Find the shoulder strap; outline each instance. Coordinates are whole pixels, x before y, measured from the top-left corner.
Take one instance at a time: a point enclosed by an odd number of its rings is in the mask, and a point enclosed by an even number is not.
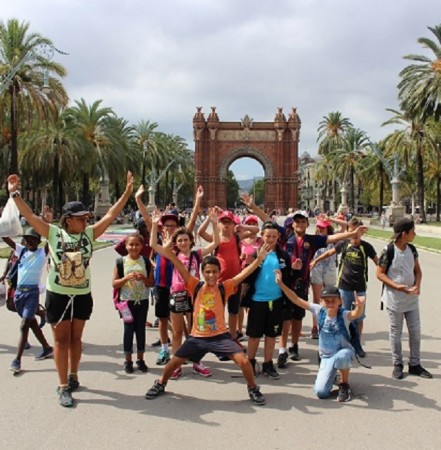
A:
[[[149,259],[146,256],[142,255],[142,258],[144,262],[147,274],[147,276],[149,276],[151,269],[151,263]]]
[[[226,301],[225,294],[225,289],[223,284],[222,283],[218,283],[218,287],[221,294],[223,304],[225,305]]]
[[[201,288],[205,283],[204,281],[199,281],[196,286],[193,293],[193,298],[192,296],[193,302],[196,299],[199,292]],[[226,302],[225,295],[225,289],[222,283],[218,283],[218,287],[221,294],[223,304],[225,305],[225,300]]]
[[[319,331],[321,330],[324,324],[325,319],[326,315],[326,311],[324,307],[322,307],[319,312],[318,317],[318,325]]]
[[[124,276],[124,266],[123,259],[122,257],[118,257],[116,260],[116,265],[118,273],[119,278],[123,278]]]
[[[406,245],[408,245],[412,252],[415,259],[417,256],[417,252],[416,248],[413,244],[409,243]]]
[[[394,256],[394,244],[395,243],[391,242],[386,246],[387,265],[385,269],[385,270],[386,275],[392,263]]]
[[[348,329],[345,324],[343,316],[343,308],[339,307],[337,315],[337,323],[340,331],[344,336],[349,343],[351,343],[351,337],[350,337]]]

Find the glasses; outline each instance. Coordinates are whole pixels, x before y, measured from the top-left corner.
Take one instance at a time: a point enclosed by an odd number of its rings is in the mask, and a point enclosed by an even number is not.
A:
[[[163,225],[163,227],[168,228],[177,228],[177,224],[173,223],[174,224],[167,224],[167,223]]]

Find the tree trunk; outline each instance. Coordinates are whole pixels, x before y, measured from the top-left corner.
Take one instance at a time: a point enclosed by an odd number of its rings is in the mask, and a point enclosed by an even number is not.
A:
[[[417,163],[417,195],[420,211],[420,215],[422,223],[426,223],[425,205],[424,190],[424,175],[423,168],[424,170],[423,161],[422,150],[420,142],[418,144],[416,155]]]
[[[18,134],[18,119],[17,98],[17,94],[16,85],[15,80],[11,85],[9,90],[11,99],[11,131],[10,154],[10,163],[9,174],[19,174],[18,167],[18,148],[17,144]]]
[[[380,171],[379,169],[380,174],[380,178],[379,197],[379,203],[380,201],[379,210],[380,216],[383,209],[384,199],[384,170],[382,165],[380,162]]]

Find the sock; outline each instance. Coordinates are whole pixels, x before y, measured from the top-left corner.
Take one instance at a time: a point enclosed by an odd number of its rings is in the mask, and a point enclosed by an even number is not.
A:
[[[168,351],[168,343],[164,344],[161,344],[161,348],[166,351]]]
[[[280,349],[279,347],[279,355],[287,352],[287,349],[285,347],[281,347]]]

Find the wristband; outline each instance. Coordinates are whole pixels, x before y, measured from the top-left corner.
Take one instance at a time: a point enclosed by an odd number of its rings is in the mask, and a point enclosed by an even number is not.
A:
[[[14,198],[13,199],[17,197],[20,197],[21,196],[20,191],[16,190],[18,191],[11,192],[10,194],[10,198]]]

